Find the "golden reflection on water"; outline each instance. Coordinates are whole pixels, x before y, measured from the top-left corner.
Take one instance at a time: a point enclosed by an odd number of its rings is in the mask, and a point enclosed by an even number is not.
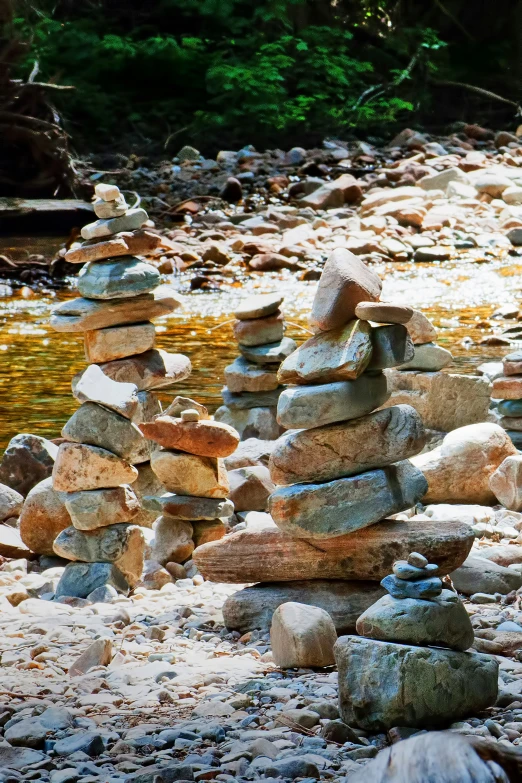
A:
[[[4,448],[10,438],[21,432],[30,432],[50,437],[59,436],[62,425],[77,407],[70,388],[71,377],[85,366],[82,335],[57,333],[48,326],[50,308],[58,301],[70,296],[69,292],[56,295],[48,294],[25,300],[16,296],[0,300],[0,448]],[[498,360],[513,348],[479,345],[481,339],[517,322],[490,318],[500,305],[518,303],[521,293],[519,279],[522,266],[509,256],[477,264],[464,257],[455,262],[436,264],[378,263],[374,268],[384,278],[383,299],[408,303],[423,310],[440,330],[439,343],[453,351],[455,360],[448,371],[474,373],[480,362]],[[214,411],[221,403],[220,395],[224,369],[238,354],[229,321],[236,303],[247,294],[278,290],[285,294],[285,312],[288,322],[287,334],[301,341],[308,336],[299,326],[305,326],[316,286],[315,282],[298,282],[290,272],[254,276],[243,289],[233,288],[217,292],[187,292],[184,309],[157,321],[158,347],[187,354],[194,365],[191,377],[161,397],[167,402],[176,394],[193,396]],[[185,292],[188,288],[188,278],[173,284]],[[470,348],[462,344],[464,337],[474,340]]]

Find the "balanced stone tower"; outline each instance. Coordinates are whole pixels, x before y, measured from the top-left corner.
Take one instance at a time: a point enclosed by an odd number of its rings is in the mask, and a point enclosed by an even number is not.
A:
[[[276,440],[282,431],[275,417],[279,396],[282,390],[277,374],[280,363],[296,349],[296,343],[284,335],[284,318],[280,308],[284,298],[278,294],[254,295],[243,301],[234,313],[236,319],[233,329],[241,356],[225,369],[225,386],[222,392],[224,404],[216,411],[215,419],[231,425],[240,432],[242,440],[253,437],[265,440]]]
[[[385,731],[395,726],[418,728],[436,728],[477,713],[494,704],[498,693],[498,663],[494,657],[473,651],[465,652],[473,643],[474,633],[467,611],[453,590],[445,588],[439,575],[440,569],[415,551],[406,560],[393,563],[393,573],[382,580],[381,584],[389,593],[366,610],[357,620],[356,629],[359,636],[343,636],[335,643],[334,652],[339,674],[340,717],[348,724],[370,731]]]
[[[177,398],[169,409],[152,420],[138,425],[141,432],[158,446],[151,454],[151,467],[166,491],[155,497],[146,497],[146,504],[161,511],[161,516],[154,522],[153,558],[162,565],[169,563],[182,563],[189,559],[195,547],[203,543],[220,539],[225,535],[226,527],[223,521],[233,515],[234,505],[227,499],[229,484],[224,459],[235,451],[239,442],[239,435],[231,426],[211,420],[205,407],[187,398]]]
[[[143,492],[156,490],[158,484],[149,466],[151,445],[136,426],[161,412],[161,407],[153,391],[187,378],[191,370],[190,360],[182,354],[170,354],[155,348],[155,330],[151,319],[168,313],[180,306],[181,301],[174,291],[159,286],[159,271],[138,257],[160,246],[160,237],[141,228],[148,218],[144,209],[129,209],[118,187],[100,184],[95,189],[94,211],[99,219],[82,229],[83,243],[69,251],[64,258],[71,263],[84,263],[78,278],[79,298],[64,302],[54,310],[50,323],[57,332],[82,332],[88,368],[73,379],[73,395],[82,404],[61,430],[65,442],[60,445],[53,470],[53,488],[63,493],[72,524],[58,535],[54,543],[55,553],[72,561],[65,569],[55,594],[85,598],[98,588],[97,597],[101,597],[109,586],[125,594],[141,577],[145,544],[141,525],[150,525],[155,517],[141,508],[140,498]]]
[[[503,360],[503,376],[495,378],[493,382],[491,394],[496,403],[495,411],[498,415],[498,422],[507,432],[514,444],[519,450],[522,446],[522,351],[515,351],[505,356]]]
[[[408,404],[379,409],[389,397],[384,369],[405,364],[413,357],[414,348],[405,325],[413,313],[409,307],[380,302],[381,280],[358,258],[344,249],[337,249],[326,262],[312,308],[311,323],[316,333],[285,360],[278,371],[279,382],[292,384],[280,394],[277,413],[279,424],[290,430],[277,441],[268,466],[276,488],[268,500],[272,521],[262,528],[247,529],[200,548],[194,555],[202,574],[215,581],[260,583],[229,598],[224,607],[226,626],[242,630],[269,625],[272,611],[285,601],[313,604],[330,612],[339,631],[354,630],[357,617],[384,593],[378,582],[389,572],[393,561],[419,548],[449,573],[464,561],[474,539],[465,525],[456,521],[445,525],[392,520],[388,517],[415,505],[427,491],[426,478],[408,459],[422,450],[426,438],[419,414]]]

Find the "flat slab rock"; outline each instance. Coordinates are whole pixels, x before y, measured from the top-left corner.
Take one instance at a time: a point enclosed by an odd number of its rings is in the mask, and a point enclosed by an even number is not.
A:
[[[140,354],[100,364],[100,371],[106,376],[119,384],[134,384],[139,391],[163,388],[185,379],[190,375],[192,367],[189,358],[183,354],[171,353],[163,350],[153,349]],[[73,389],[84,374],[80,373],[73,377]]]
[[[276,527],[269,526],[254,530],[248,529],[234,533],[221,540],[203,545],[194,552],[194,560],[202,574],[211,581],[228,583],[290,582],[302,579],[304,573],[309,580],[323,579],[362,580],[379,581],[391,572],[394,560],[406,559],[411,551],[417,551],[439,566],[442,574],[452,572],[465,561],[474,540],[474,535],[469,526],[458,521],[448,522],[417,522],[384,520],[365,529],[332,539],[318,540],[295,539],[285,534]]]
[[[321,608],[331,616],[338,634],[355,632],[357,618],[386,593],[378,582],[332,580],[323,579],[259,584],[240,590],[229,597],[223,607],[223,616],[226,627],[244,633],[256,629],[269,630],[273,614],[277,607],[286,602],[297,602]]]
[[[443,726],[481,711],[495,703],[498,692],[498,663],[494,657],[475,652],[469,653],[378,641],[355,636],[347,636],[339,638],[334,649],[339,675],[339,703],[341,716],[345,723],[371,731],[385,731],[396,725],[421,728]]]

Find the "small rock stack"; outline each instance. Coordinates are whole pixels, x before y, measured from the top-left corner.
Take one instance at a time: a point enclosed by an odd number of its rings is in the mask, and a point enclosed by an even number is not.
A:
[[[140,424],[139,428],[144,436],[160,446],[151,454],[151,468],[167,492],[157,497],[146,499],[149,504],[161,511],[161,515],[155,522],[153,528],[152,555],[154,560],[164,566],[168,564],[182,564],[189,559],[195,547],[207,542],[218,540],[224,536],[226,529],[223,519],[230,517],[234,511],[234,506],[227,498],[229,491],[229,482],[223,459],[235,451],[239,442],[239,435],[233,428],[223,423],[212,421],[205,407],[185,398],[178,398],[165,413],[154,417],[153,421]]]
[[[437,565],[432,564],[421,554],[414,552],[407,559],[393,563],[393,574],[385,577],[380,584],[390,593],[380,599],[360,616],[356,626],[359,636],[343,636],[335,643],[334,652],[339,672],[339,696],[341,717],[347,724],[371,731],[385,731],[395,726],[418,728],[443,726],[489,707],[496,702],[498,690],[498,663],[494,657],[476,652],[464,652],[473,644],[474,632],[466,609],[452,590],[444,588]]]
[[[494,409],[498,415],[498,422],[507,432],[514,444],[518,449],[522,448],[522,351],[515,351],[505,356],[503,360],[503,376],[495,378],[493,382],[491,394],[496,406]]]
[[[278,374],[279,382],[294,384],[280,395],[277,420],[288,429],[299,429],[281,437],[272,453],[270,463],[271,478],[278,487],[269,500],[269,509],[276,524],[283,532],[299,537],[326,539],[357,531],[416,504],[427,491],[424,475],[406,459],[420,452],[426,440],[420,415],[410,406],[401,405],[375,411],[389,397],[384,369],[400,365],[412,358],[414,349],[405,326],[411,315],[411,308],[378,302],[381,289],[381,280],[360,261],[343,250],[336,250],[325,265],[312,309],[311,322],[317,334],[305,342],[282,363]]]
[[[418,370],[428,372],[436,372],[441,370],[451,362],[453,357],[450,351],[436,344],[437,330],[428,318],[420,311],[414,310],[408,323],[407,328],[414,346],[414,354],[410,360],[398,368],[402,371],[409,370]]]
[[[276,440],[282,432],[275,415],[281,388],[277,375],[278,366],[296,349],[296,343],[284,335],[284,318],[280,308],[284,298],[278,294],[267,294],[250,297],[241,304],[235,312],[234,334],[241,354],[233,363],[225,368],[225,386],[222,393],[224,404],[216,411],[215,418],[232,426],[239,431],[242,440],[254,437],[264,440]]]
[[[84,264],[78,278],[78,288],[82,297],[65,302],[54,310],[50,324],[59,332],[83,332],[88,368],[73,379],[73,395],[82,404],[61,430],[64,441],[58,450],[52,476],[53,489],[62,494],[73,525],[60,532],[54,543],[55,553],[74,562],[66,566],[55,595],[85,598],[99,588],[95,596],[98,600],[113,588],[125,594],[141,577],[145,544],[142,530],[137,524],[151,524],[151,515],[140,508],[140,495],[158,486],[149,466],[150,445],[136,425],[161,412],[161,407],[152,390],[166,387],[187,377],[191,370],[190,359],[180,354],[171,354],[155,349],[155,329],[150,319],[171,312],[182,304],[175,292],[158,287],[159,272],[134,254],[147,253],[160,244],[159,236],[140,228],[148,219],[144,209],[128,209],[118,187],[99,184],[96,188],[95,214],[100,219],[82,228],[83,243],[66,253],[66,261]]]

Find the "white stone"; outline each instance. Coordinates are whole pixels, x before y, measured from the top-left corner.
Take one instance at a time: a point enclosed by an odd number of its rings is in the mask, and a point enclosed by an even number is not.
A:
[[[331,666],[334,662],[333,648],[337,638],[334,622],[329,614],[321,608],[294,602],[287,602],[279,606],[274,612],[270,635],[274,662],[282,668],[317,667]]]

